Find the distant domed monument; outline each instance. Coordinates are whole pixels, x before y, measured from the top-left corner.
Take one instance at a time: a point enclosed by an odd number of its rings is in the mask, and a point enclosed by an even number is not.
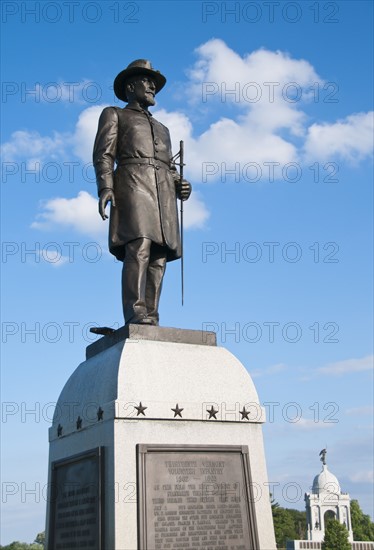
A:
[[[334,494],[339,494],[341,491],[339,483],[335,475],[331,473],[328,469],[326,464],[324,464],[322,470],[314,479],[312,489],[312,494],[318,494],[326,492]]]
[[[287,550],[321,550],[325,535],[325,526],[328,519],[333,518],[345,525],[348,531],[348,539],[351,544],[352,550],[374,550],[374,542],[353,541],[353,533],[351,521],[350,506],[350,495],[341,491],[340,483],[335,475],[329,471],[326,462],[326,456],[327,452],[324,448],[319,454],[322,465],[322,469],[320,473],[314,477],[311,493],[305,493],[306,512],[307,524],[307,540],[291,540],[287,541]]]
[[[332,517],[336,519],[346,526],[349,534],[349,541],[353,543],[353,536],[350,512],[350,498],[348,493],[343,493],[338,480],[336,476],[328,470],[326,462],[326,451],[324,448],[320,453],[322,463],[322,470],[314,479],[311,493],[306,493],[305,496],[307,519],[307,536],[310,541],[322,542],[324,539],[326,519]]]

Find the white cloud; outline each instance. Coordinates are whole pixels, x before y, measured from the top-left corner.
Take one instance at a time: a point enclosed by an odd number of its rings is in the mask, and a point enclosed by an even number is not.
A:
[[[273,365],[272,365],[268,367],[251,371],[251,375],[253,378],[257,378],[265,376],[270,376],[284,371],[288,368],[285,364],[281,363]]]
[[[5,162],[11,162],[25,159],[29,166],[35,166],[36,163],[42,163],[48,161],[56,161],[69,158],[73,154],[85,163],[92,163],[92,151],[98,123],[99,116],[106,105],[100,105],[87,108],[80,113],[73,133],[61,133],[54,131],[52,136],[43,136],[35,131],[20,130],[12,133],[10,140],[2,145],[1,149],[1,153]]]
[[[85,191],[80,191],[76,197],[69,199],[57,197],[44,202],[41,206],[43,210],[37,217],[37,221],[34,221],[30,227],[41,230],[50,230],[58,227],[71,228],[85,234],[99,238],[105,238],[108,230],[108,225],[102,221],[98,213],[98,206],[97,199]]]
[[[277,173],[278,167],[297,160],[297,150],[295,146],[276,135],[263,130],[253,131],[251,127],[251,122],[248,118],[242,119],[240,123],[228,118],[222,118],[218,121],[211,124],[207,130],[195,138],[192,134],[192,124],[185,114],[161,110],[155,113],[156,117],[169,128],[173,137],[173,153],[177,152],[179,148],[179,140],[183,139],[185,146],[186,178],[192,178],[192,182],[212,182],[218,180],[225,181],[229,177],[245,178],[254,179],[258,173],[256,168],[251,168],[248,163],[256,163],[260,168],[262,177],[267,177],[269,168],[263,163],[270,162],[278,163],[275,173]],[[237,172],[233,177],[229,175],[230,169]]]
[[[65,256],[64,256],[57,251],[53,252],[52,254],[50,249],[43,249],[39,253],[44,262],[48,263],[49,264],[53,267],[57,268],[62,266],[69,262],[69,257]]]
[[[207,102],[214,99],[222,103],[228,101],[239,107],[255,108],[259,105],[266,104],[271,106],[278,103],[294,108],[301,101],[308,100],[311,94],[310,86],[323,82],[309,62],[302,59],[293,59],[285,52],[260,49],[247,54],[242,57],[226,45],[224,41],[219,39],[212,39],[195,49],[199,59],[188,73],[191,81],[189,92],[195,100]],[[294,101],[294,92],[299,101]]]
[[[366,471],[362,471],[356,472],[350,475],[349,478],[352,482],[365,483],[370,483],[370,484],[374,482],[374,471],[372,470],[368,470]]]
[[[313,124],[309,127],[305,143],[305,154],[308,159],[326,160],[332,157],[339,157],[347,161],[352,162],[359,161],[372,155],[373,145],[374,125],[373,112],[361,113],[351,115],[342,120],[332,123]]]
[[[319,429],[327,429],[337,425],[336,424],[331,422],[325,422],[322,420],[315,422],[314,420],[306,418],[301,418],[296,422],[293,424],[299,429],[306,431],[311,431]]]
[[[67,144],[69,140],[69,135],[65,136],[55,131],[52,137],[48,136],[41,136],[38,132],[34,131],[19,130],[12,133],[10,141],[3,144],[1,148],[1,152],[4,162],[10,162],[25,158],[32,163],[44,161],[45,159],[54,160],[66,154]]]
[[[204,226],[210,215],[203,201],[199,192],[194,191],[187,202],[184,202],[183,209],[184,207],[184,227],[187,229],[194,228],[196,229],[204,227]]]
[[[279,163],[280,167],[275,168],[275,178],[279,177],[282,168],[290,162],[308,162],[326,159],[341,158],[348,161],[358,161],[368,156],[372,148],[372,113],[351,114],[344,119],[333,123],[313,123],[308,128],[308,118],[303,109],[313,95],[314,86],[324,83],[311,64],[304,59],[293,59],[285,52],[260,49],[242,56],[231,49],[221,40],[213,39],[200,46],[196,51],[198,59],[190,71],[186,89],[188,94],[194,101],[191,117],[179,112],[169,112],[161,108],[153,114],[171,130],[174,153],[179,149],[179,140],[185,140],[186,158],[186,177],[195,182],[225,180],[229,170],[237,169],[238,178],[247,181],[256,180],[256,170],[245,171],[249,162],[260,166],[259,179],[269,180],[269,169],[264,163]],[[3,147],[4,161],[22,158],[41,162],[61,158],[73,154],[86,164],[92,161],[92,149],[99,116],[105,105],[96,105],[82,110],[73,133],[67,134],[56,132],[51,136],[42,136],[36,132],[20,131],[13,133],[10,140]],[[213,110],[209,125],[195,136],[192,122],[200,110],[209,110],[211,106]],[[248,85],[259,89],[259,100],[254,102],[248,100]],[[209,83],[214,87],[214,93],[202,92]],[[300,96],[297,101],[292,101],[292,90],[297,90]],[[236,90],[237,94],[227,94],[227,90]]]
[[[346,414],[349,415],[356,416],[356,415],[360,416],[365,415],[373,415],[374,411],[374,407],[371,405],[367,405],[369,406],[364,406],[352,408],[346,410]]]
[[[106,105],[91,106],[80,113],[72,140],[74,154],[85,163],[92,163],[92,154],[94,142],[98,126],[98,120],[103,109]]]
[[[229,119],[223,119],[211,125],[209,129],[198,138],[196,145],[196,155],[199,160],[195,165],[203,179],[207,169],[206,163],[214,163],[218,166],[221,179],[226,177],[226,170],[231,170],[235,168],[236,163],[239,163],[241,177],[248,163],[255,163],[263,167],[264,162],[276,162],[282,165],[297,160],[297,152],[295,147],[278,136],[270,133],[251,130],[251,125],[248,119],[240,124]],[[248,174],[248,178],[254,177]]]
[[[225,176],[225,171],[235,168],[235,163],[240,164],[240,178],[247,163],[257,163],[262,169],[262,179],[268,179],[269,170],[263,164],[267,162],[281,163],[281,169],[286,163],[341,158],[348,161],[358,161],[370,155],[372,149],[373,113],[352,114],[337,122],[308,124],[308,118],[303,109],[313,95],[313,88],[324,83],[308,60],[294,59],[284,52],[260,49],[241,56],[219,39],[213,39],[200,46],[196,51],[198,59],[190,71],[186,91],[194,101],[191,119],[185,114],[178,112],[168,112],[164,109],[155,110],[155,114],[171,131],[174,153],[179,149],[179,140],[184,139],[186,146],[186,173],[197,182],[205,181],[218,181]],[[47,158],[53,160],[73,154],[85,163],[91,162],[93,144],[99,116],[105,105],[96,105],[82,110],[73,133],[67,134],[56,132],[51,136],[42,136],[38,133],[21,130],[13,133],[10,140],[2,148],[5,161],[23,158],[43,161]],[[213,119],[199,135],[194,135],[192,121],[199,111],[209,110],[212,105],[214,109]],[[252,90],[258,89],[258,101],[250,101],[249,84]],[[292,100],[292,93],[295,89],[299,96],[297,101]],[[214,88],[211,94],[206,88],[208,84]],[[210,170],[215,165],[216,170],[207,171],[207,162]],[[255,179],[251,172],[247,179]],[[230,90],[236,90],[235,94],[226,93]]]
[[[242,57],[227,46],[222,40],[212,39],[195,50],[199,58],[189,73],[191,80],[188,90],[194,103],[206,108],[219,106],[221,112],[227,105],[239,108],[246,116],[238,122],[247,132],[244,146],[252,136],[252,144],[259,142],[259,151],[265,146],[269,160],[277,161],[280,156],[277,150],[280,139],[271,141],[269,146],[269,137],[281,130],[286,130],[295,136],[303,136],[305,132],[306,115],[300,108],[312,98],[314,86],[320,86],[323,82],[309,62],[301,59],[293,59],[285,52],[259,49]],[[247,158],[256,160],[256,155],[251,150],[250,140]],[[286,156],[282,161],[286,163],[291,160]]]
[[[300,137],[305,134],[306,115],[300,108],[303,102],[308,101],[310,92],[306,88],[322,81],[308,61],[291,59],[285,52],[274,52],[262,49],[253,52],[242,57],[229,48],[222,40],[212,39],[197,49],[198,60],[189,72],[191,82],[187,90],[194,104],[206,109],[219,107],[219,119],[211,123],[209,127],[189,143],[191,168],[194,177],[211,181],[226,178],[226,171],[240,166],[240,179],[255,179],[255,174],[243,172],[248,163],[257,163],[262,170],[260,179],[268,177],[268,170],[264,164],[270,162],[278,163],[282,166],[298,160],[300,154],[295,144],[281,136],[280,131],[287,131],[292,135]],[[238,116],[234,118],[222,115],[223,111],[230,113],[229,106],[239,107]],[[296,89],[300,95],[300,101],[292,101],[292,93]]]
[[[48,200],[41,204],[42,211],[37,216],[36,220],[30,225],[34,229],[49,231],[58,228],[69,228],[97,239],[101,240],[105,240],[108,232],[108,222],[103,222],[98,213],[98,203],[97,199],[85,191],[80,191],[76,197],[69,199],[59,197]],[[188,201],[184,203],[184,225],[185,229],[194,228],[201,228],[209,217],[209,213],[200,197],[198,192],[195,192]],[[63,262],[63,257],[59,260]]]
[[[202,227],[210,214],[201,197],[196,194],[196,183],[233,180],[240,181],[268,180],[271,169],[266,163],[273,163],[275,180],[286,164],[337,157],[350,161],[362,159],[369,155],[372,147],[372,113],[353,114],[335,123],[314,123],[307,127],[308,118],[302,108],[310,101],[313,86],[324,83],[309,62],[302,59],[294,59],[285,52],[260,49],[242,56],[231,49],[221,40],[213,39],[200,46],[196,51],[198,59],[190,71],[186,89],[194,101],[190,117],[180,112],[170,112],[165,109],[155,110],[155,116],[169,128],[172,136],[174,154],[179,148],[179,140],[185,141],[185,177],[193,183],[195,192],[186,204],[186,227]],[[84,109],[80,114],[73,132],[63,134],[56,131],[50,136],[42,136],[37,132],[22,130],[13,133],[9,141],[2,146],[4,161],[24,160],[29,167],[48,161],[68,160],[75,157],[85,164],[92,162],[92,150],[99,116],[105,105],[97,105]],[[69,226],[86,233],[103,234],[104,228],[96,214],[96,200],[88,194],[80,193],[76,199],[54,199],[44,204],[44,211],[33,226],[46,229],[53,224]],[[199,115],[199,109],[208,110],[213,106],[213,114],[207,127],[195,135],[192,121]],[[260,90],[258,101],[248,101],[248,85]],[[202,92],[208,83],[214,86],[214,94],[202,96]],[[290,90],[297,90],[300,95],[297,101],[292,101]],[[236,95],[224,93],[234,88]],[[332,367],[325,367],[321,372],[330,372]],[[81,215],[74,215],[75,206]]]
[[[196,51],[198,59],[189,72],[190,82],[187,91],[193,102],[194,109],[199,108],[203,111],[219,109],[219,119],[211,123],[209,127],[193,140],[189,131],[186,138],[189,146],[192,177],[216,181],[225,177],[225,170],[233,169],[236,163],[240,163],[241,177],[245,179],[242,168],[249,162],[260,164],[264,178],[269,177],[265,162],[279,163],[283,166],[290,162],[315,161],[340,157],[346,160],[360,160],[369,155],[372,149],[372,113],[364,113],[348,116],[345,120],[334,123],[312,124],[308,129],[308,118],[303,109],[314,96],[314,90],[322,85],[323,81],[309,62],[302,59],[293,59],[285,52],[260,49],[241,57],[221,40],[213,39],[200,46]],[[232,118],[233,107],[238,109],[238,116]],[[276,167],[275,175],[279,177],[280,172]],[[231,113],[230,118],[222,113]],[[255,177],[250,172],[248,179]],[[189,127],[184,122],[184,130]],[[295,139],[300,141],[296,146]],[[293,140],[286,136],[294,136]]]
[[[369,371],[373,369],[373,356],[367,356],[359,359],[355,358],[331,363],[321,368],[317,369],[319,373],[330,375],[340,375],[352,373],[359,372]]]
[[[174,154],[178,152],[179,148],[179,141],[182,140],[186,141],[191,139],[193,129],[192,124],[186,115],[180,112],[175,111],[173,112],[169,112],[164,109],[154,110],[153,114],[155,118],[164,124],[169,129],[172,141],[173,151]]]

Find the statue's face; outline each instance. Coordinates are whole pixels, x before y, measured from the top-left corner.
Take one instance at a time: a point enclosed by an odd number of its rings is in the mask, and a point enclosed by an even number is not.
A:
[[[145,75],[140,75],[137,79],[132,82],[132,91],[136,99],[140,105],[146,107],[150,106],[155,105],[155,100],[156,84],[152,77]]]

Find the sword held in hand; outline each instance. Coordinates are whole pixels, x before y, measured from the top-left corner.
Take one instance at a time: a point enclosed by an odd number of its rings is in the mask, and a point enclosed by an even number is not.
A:
[[[183,216],[184,212],[183,207],[183,197],[180,200],[180,216],[181,238],[181,299],[182,307],[184,304],[184,260],[183,237],[184,233],[183,224]],[[180,149],[178,153],[172,157],[172,161],[175,165],[179,166],[180,180],[180,187],[182,191],[182,189],[184,176],[183,171],[184,173],[184,143],[182,139],[180,142]],[[179,158],[179,162],[175,162],[178,160]]]

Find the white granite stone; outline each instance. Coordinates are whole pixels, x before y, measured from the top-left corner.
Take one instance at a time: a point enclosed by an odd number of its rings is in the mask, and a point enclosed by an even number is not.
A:
[[[265,420],[264,410],[260,405],[256,389],[245,367],[227,350],[219,347],[156,341],[128,339],[105,350],[79,365],[61,392],[50,433],[50,463],[101,446],[105,448],[105,527],[106,537],[104,550],[137,550],[136,457],[136,444],[223,445],[248,446],[260,546],[258,550],[275,550],[275,546],[261,425]],[[181,417],[174,418],[172,409],[178,404],[183,409]],[[217,419],[209,418],[207,408],[218,408]],[[141,403],[146,407],[145,416],[138,415],[135,407]],[[102,420],[97,419],[99,406],[104,411]],[[249,413],[249,420],[242,417],[243,406]],[[78,416],[82,419],[81,429],[76,429]],[[63,430],[58,437],[58,425]]]

